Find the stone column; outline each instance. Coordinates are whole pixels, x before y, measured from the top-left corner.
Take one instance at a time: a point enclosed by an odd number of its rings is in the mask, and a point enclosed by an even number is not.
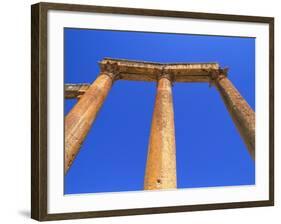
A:
[[[66,174],[76,156],[77,155],[84,140],[102,105],[110,90],[114,80],[115,74],[111,72],[101,72],[101,73],[85,93],[79,100],[73,108],[67,115],[65,118],[65,153],[64,170]]]
[[[174,117],[173,105],[172,90],[172,83],[171,76],[165,74],[160,76],[158,80],[157,91],[153,115],[151,129],[148,151],[144,185],[145,190],[177,188],[176,167],[176,151],[175,140]]]
[[[226,76],[226,71],[221,70],[218,73],[210,75],[215,84],[226,106],[226,107],[230,114],[239,132],[244,141],[251,156],[254,161],[255,159],[255,113],[246,101],[232,83]]]

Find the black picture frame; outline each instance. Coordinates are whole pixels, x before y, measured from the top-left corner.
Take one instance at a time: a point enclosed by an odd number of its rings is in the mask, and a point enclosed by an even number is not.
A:
[[[146,9],[111,7],[70,4],[44,3],[39,3],[31,6],[31,78],[31,136],[32,134],[31,146],[31,217],[40,221],[70,219],[133,215],[163,213],[180,212],[206,210],[268,206],[274,206],[274,18],[270,17],[247,16],[235,15],[215,14],[196,12],[170,11]],[[102,211],[94,211],[70,213],[52,214],[48,214],[47,187],[47,156],[48,152],[47,137],[47,126],[48,122],[47,117],[47,109],[48,105],[47,94],[47,24],[47,14],[49,10],[58,10],[84,12],[94,12],[114,14],[121,14],[164,17],[171,18],[189,18],[209,20],[237,21],[244,22],[263,23],[269,25],[269,89],[270,93],[269,104],[269,137],[270,141],[269,146],[269,200],[259,201],[224,203],[196,205],[176,206],[152,208],[145,208]]]

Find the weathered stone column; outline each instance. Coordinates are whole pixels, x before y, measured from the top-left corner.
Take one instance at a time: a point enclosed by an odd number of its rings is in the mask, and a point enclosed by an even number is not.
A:
[[[212,73],[211,78],[214,82],[226,106],[226,107],[230,114],[239,132],[244,141],[251,156],[254,161],[255,159],[255,113],[246,101],[232,83],[226,76],[226,71],[221,70],[217,73]]]
[[[101,73],[85,93],[79,100],[73,108],[67,115],[65,119],[65,153],[64,170],[66,174],[76,156],[77,155],[84,140],[102,105],[110,90],[114,80],[116,76],[113,72],[101,72]]]
[[[158,80],[157,91],[153,115],[151,129],[148,151],[147,162],[146,167],[144,187],[145,190],[177,188],[176,168],[176,151],[175,140],[174,117],[173,105],[172,90],[172,83],[171,76],[163,73]]]

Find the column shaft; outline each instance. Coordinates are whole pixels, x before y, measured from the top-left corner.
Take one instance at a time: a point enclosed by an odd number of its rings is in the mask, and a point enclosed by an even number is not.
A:
[[[65,156],[64,167],[65,173],[67,172],[79,151],[82,144],[87,134],[90,129],[92,124],[96,118],[97,114],[110,90],[113,82],[112,76],[104,73],[101,73],[97,78],[91,85],[90,87],[67,115],[65,118]]]
[[[255,113],[246,101],[241,95],[231,82],[226,76],[221,76],[216,79],[215,83],[218,90],[237,128],[246,145],[249,152],[252,158],[255,159]]]
[[[158,83],[155,103],[152,121],[148,152],[146,168],[144,188],[145,190],[177,188],[176,171],[176,152],[175,139],[174,120],[173,101],[172,94],[171,81],[165,77],[159,79]]]

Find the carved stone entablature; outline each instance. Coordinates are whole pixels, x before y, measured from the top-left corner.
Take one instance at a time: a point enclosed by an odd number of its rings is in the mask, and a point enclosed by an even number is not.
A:
[[[218,63],[212,62],[214,63],[159,63],[143,61],[139,61],[122,59],[105,58],[99,62],[100,70],[100,75],[103,74],[107,75],[113,80],[141,81],[152,82],[157,82],[161,77],[165,77],[171,81],[172,83],[177,82],[203,82],[212,84],[218,77],[222,77],[227,75],[227,69],[220,68]],[[66,90],[66,98],[76,98],[81,95],[85,92],[81,85],[73,86],[76,84],[72,84]],[[83,91],[80,91],[81,87]]]
[[[69,84],[65,84],[65,98],[68,99],[79,98],[81,96],[89,89],[90,85],[89,83],[78,83],[74,84],[68,83]]]
[[[105,58],[99,63],[101,72],[106,72],[114,74],[117,74],[117,78],[121,80],[136,81],[143,81],[154,82],[158,80],[159,73],[162,73],[163,69],[166,73],[171,74],[173,82],[209,82],[209,71],[218,70],[219,68],[218,63],[159,63],[143,61],[139,61],[122,59]]]

